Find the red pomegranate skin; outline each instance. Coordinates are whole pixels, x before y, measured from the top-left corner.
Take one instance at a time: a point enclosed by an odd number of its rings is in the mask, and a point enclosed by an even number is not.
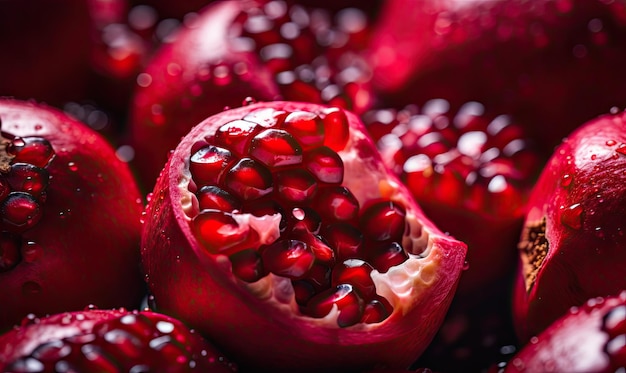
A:
[[[147,207],[142,238],[142,260],[147,282],[159,311],[179,318],[207,336],[242,367],[278,371],[359,371],[375,368],[407,368],[427,346],[441,322],[450,302],[464,262],[465,245],[442,233],[426,218],[412,200],[408,192],[385,167],[370,138],[365,135],[365,128],[356,116],[346,111],[349,125],[349,139],[344,149],[338,152],[346,165],[344,181],[352,182],[353,192],[362,200],[369,195],[378,195],[376,184],[385,193],[392,192],[404,201],[407,215],[414,214],[421,227],[422,236],[427,233],[429,252],[422,267],[407,278],[404,271],[408,265],[422,266],[421,261],[410,258],[405,263],[388,270],[405,286],[404,291],[396,289],[384,292],[394,304],[393,312],[381,322],[370,324],[360,323],[344,328],[338,326],[332,315],[321,318],[304,316],[294,305],[293,296],[279,276],[268,276],[246,288],[233,274],[227,256],[209,254],[193,234],[186,211],[194,203],[187,189],[191,148],[199,140],[206,138],[209,143],[222,124],[242,117],[253,110],[273,108],[277,110],[318,112],[323,107],[313,104],[274,101],[254,104],[227,111],[208,118],[196,126],[184,137],[161,173]],[[419,234],[411,228],[411,234]]]
[[[496,110],[509,113],[529,125],[533,137],[549,151],[579,125],[604,113],[614,106],[622,107],[626,99],[626,89],[623,84],[625,71],[622,67],[626,62],[626,51],[623,47],[626,40],[626,5],[620,1],[583,0],[577,1],[484,1],[442,0],[415,3],[409,0],[393,0],[385,3],[373,40],[368,50],[374,70],[373,83],[382,100],[391,106],[423,101],[432,97],[441,97],[456,103],[477,100]]]
[[[626,279],[623,274],[626,253],[623,249],[625,228],[623,216],[626,212],[625,196],[626,164],[625,151],[626,135],[626,115],[623,111],[601,116],[588,122],[569,135],[555,151],[545,167],[530,197],[529,207],[518,247],[520,260],[513,301],[516,324],[521,341],[525,341],[540,332],[562,315],[572,306],[579,306],[590,298],[615,294],[626,287]]]
[[[44,138],[53,147],[54,155],[45,168],[49,174],[49,181],[41,207],[41,218],[37,223],[16,235],[20,243],[12,260],[5,245],[1,254],[4,265],[7,259],[14,261],[14,265],[5,267],[0,273],[0,330],[7,330],[29,313],[41,315],[85,308],[88,303],[101,307],[137,307],[144,292],[139,264],[140,215],[144,206],[136,183],[127,165],[116,157],[114,149],[96,132],[58,110],[42,104],[9,99],[0,99],[0,116],[3,137]],[[6,231],[4,223],[1,230]]]
[[[62,4],[46,1],[25,2],[18,0],[7,0],[0,3],[0,45],[3,51],[3,57],[0,61],[0,96],[10,96],[25,100],[34,99],[58,106],[69,100],[76,100],[85,93],[89,69],[90,21],[86,0],[68,0]]]
[[[64,312],[40,318],[28,318],[19,326],[0,336],[0,370],[10,372],[55,372],[62,371],[107,372],[140,371],[184,372],[237,372],[236,366],[230,362],[206,340],[178,320],[168,316],[147,310],[139,311],[129,311],[123,308],[102,310],[89,308],[82,311]]]
[[[626,334],[626,292],[622,292],[613,296],[604,298],[591,298],[579,307],[573,307],[545,330],[535,337],[510,360],[504,369],[504,373],[519,372],[582,372],[593,373],[622,371],[626,366],[626,353],[624,341]]]

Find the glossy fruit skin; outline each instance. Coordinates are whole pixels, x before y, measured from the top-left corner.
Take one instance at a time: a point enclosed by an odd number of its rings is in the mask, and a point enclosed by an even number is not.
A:
[[[181,142],[161,173],[147,207],[142,240],[142,262],[149,288],[154,297],[159,311],[178,317],[214,340],[217,345],[241,365],[280,371],[356,371],[375,367],[408,367],[426,347],[444,314],[459,276],[465,255],[464,245],[442,234],[419,212],[415,212],[423,223],[422,230],[430,232],[433,248],[429,256],[434,262],[425,280],[430,285],[415,287],[424,293],[413,299],[410,295],[402,305],[408,307],[405,314],[396,311],[382,323],[368,325],[364,323],[342,329],[324,319],[315,319],[301,316],[286,302],[279,304],[261,299],[237,282],[225,257],[208,255],[194,236],[181,206],[191,202],[183,190],[190,148],[199,139],[212,136],[220,125],[230,120],[242,118],[244,114],[254,109],[270,107],[287,111],[320,109],[318,105],[290,102],[270,102],[255,104],[232,110],[210,117],[195,127]],[[365,136],[363,126],[354,114],[346,112],[350,123],[350,150],[357,151],[363,162],[373,168],[369,172],[387,172],[369,138]],[[389,173],[389,179],[392,183],[396,178]],[[272,295],[268,294],[262,299],[271,299]],[[408,193],[398,186],[400,193]],[[439,276],[437,266],[442,266]]]
[[[26,318],[23,324],[0,336],[0,370],[12,371],[25,359],[33,359],[57,371],[58,367],[68,365],[77,369],[95,369],[87,352],[91,346],[96,353],[100,352],[99,361],[107,361],[98,369],[113,369],[117,371],[131,371],[140,367],[150,371],[177,372],[212,372],[217,373],[236,372],[236,366],[231,363],[208,342],[181,322],[171,317],[148,310],[138,311],[131,311],[124,309],[96,309],[90,308],[83,311],[66,312],[39,318]],[[47,349],[47,353],[36,353]],[[64,346],[60,347],[45,348],[48,346]]]
[[[144,292],[139,265],[140,218],[143,205],[137,186],[127,164],[117,159],[114,149],[96,132],[58,110],[45,105],[9,99],[0,99],[0,117],[3,133],[21,137],[36,136],[47,139],[56,153],[47,167],[50,177],[41,221],[21,234],[22,246],[21,259],[17,266],[0,274],[0,329],[5,330],[20,322],[27,313],[39,315],[82,309],[89,303],[101,307],[134,307],[138,305]]]
[[[586,372],[590,373],[609,372],[615,372],[625,368],[626,364],[623,339],[626,332],[625,316],[626,308],[626,292],[621,292],[612,296],[604,298],[591,298],[579,307],[573,307],[556,321],[534,338],[525,346],[509,361],[504,370],[505,373],[518,372]]]
[[[626,55],[623,46],[626,39],[626,9],[623,2],[607,2],[599,0],[563,1],[535,1],[518,0],[503,2],[485,1],[439,0],[413,5],[413,1],[395,0],[386,3],[369,50],[374,71],[373,84],[388,104],[419,102],[434,96],[444,98],[457,103],[473,100],[481,101],[493,109],[508,113],[529,124],[532,134],[549,152],[569,133],[584,122],[604,113],[614,106],[622,106],[626,96],[626,89],[623,84]]]
[[[544,169],[530,197],[529,207],[518,247],[520,263],[515,287],[513,304],[518,334],[523,342],[544,329],[573,306],[578,306],[590,298],[615,294],[626,287],[626,280],[623,274],[623,267],[626,262],[626,253],[623,249],[625,224],[623,217],[626,212],[626,159],[624,153],[626,138],[626,114],[622,112],[604,115],[588,122],[569,135],[556,150]]]

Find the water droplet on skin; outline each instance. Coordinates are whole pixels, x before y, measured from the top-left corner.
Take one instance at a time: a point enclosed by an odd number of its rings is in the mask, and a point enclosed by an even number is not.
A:
[[[582,227],[582,221],[583,209],[582,204],[579,203],[568,206],[570,207],[563,207],[561,213],[561,223],[565,225],[570,228],[577,230]]]
[[[606,143],[607,146],[612,146],[616,145],[616,141],[614,140],[607,140]]]
[[[23,247],[23,255],[24,261],[30,263],[34,262],[39,259],[43,256],[43,248],[38,244],[29,240]]]
[[[597,155],[596,154],[592,154],[590,158],[592,159],[590,160],[596,160],[597,159]]]
[[[22,293],[25,295],[33,295],[41,293],[42,289],[40,285],[37,283],[33,281],[26,281],[22,286]]]
[[[32,313],[28,313],[21,321],[20,326],[24,327],[29,325],[39,323],[40,319],[36,317],[36,315]]]
[[[78,169],[78,167],[75,162],[68,162],[68,167],[70,170],[71,171],[76,172]]]
[[[561,179],[561,186],[564,187],[569,187],[571,184],[573,180],[572,176],[569,174],[564,174]]]
[[[615,151],[621,154],[626,155],[626,144],[622,143],[615,149]]]
[[[94,310],[99,309],[94,304],[90,304],[88,305],[83,309],[86,311],[90,310]]]
[[[470,267],[470,265],[468,261],[467,260],[465,261],[464,262],[462,269],[464,271],[468,270]]]

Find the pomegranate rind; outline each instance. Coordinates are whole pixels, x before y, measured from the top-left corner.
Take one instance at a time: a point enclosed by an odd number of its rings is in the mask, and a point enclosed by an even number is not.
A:
[[[24,256],[15,268],[0,274],[0,330],[9,329],[29,313],[40,315],[82,309],[90,303],[102,308],[119,307],[138,307],[145,290],[139,266],[140,219],[143,208],[143,201],[128,165],[117,158],[114,150],[104,138],[86,125],[51,107],[41,104],[10,99],[0,99],[0,117],[3,132],[19,137],[38,136],[49,141],[56,154],[46,169],[50,176],[42,218],[34,227],[21,234],[22,243],[36,243],[35,255]]]
[[[392,302],[394,309],[389,318],[378,324],[360,324],[340,329],[336,323],[337,313],[332,311],[326,318],[317,319],[302,315],[298,310],[287,279],[270,275],[253,284],[244,285],[232,274],[228,257],[218,255],[209,255],[192,234],[186,209],[193,204],[187,187],[190,177],[188,166],[191,146],[199,139],[212,136],[220,125],[239,118],[256,109],[270,107],[279,110],[320,112],[323,106],[291,102],[273,102],[255,104],[223,112],[219,115],[207,118],[184,137],[161,173],[147,207],[142,240],[142,259],[148,285],[155,298],[158,311],[176,316],[211,338],[225,352],[241,364],[281,371],[349,371],[380,367],[407,367],[416,360],[432,339],[444,317],[456,288],[465,261],[466,245],[444,234],[426,218],[406,189],[384,165],[359,119],[347,111],[350,127],[350,139],[345,150],[338,152],[345,164],[345,178],[362,187],[351,189],[358,199],[386,196],[405,207],[410,228],[403,242],[404,247],[415,253],[404,264],[391,268],[385,276],[374,271],[372,275],[380,292]]]
[[[531,195],[519,246],[519,265],[513,300],[516,329],[521,340],[526,341],[543,330],[560,317],[572,306],[579,306],[590,298],[615,294],[626,287],[626,279],[623,274],[626,259],[623,217],[626,213],[626,164],[622,147],[626,146],[626,112],[601,116],[586,123],[570,134],[557,148],[545,167]],[[530,256],[527,251],[529,231],[538,227],[545,230],[544,248],[533,251]]]
[[[626,292],[622,292],[615,296],[606,298],[591,298],[580,307],[573,307],[564,315],[524,346],[509,362],[504,372],[508,373],[517,372],[605,372],[614,371],[618,367],[611,366],[610,360],[606,350],[606,346],[612,336],[604,329],[604,318],[614,308],[620,306],[626,306]]]

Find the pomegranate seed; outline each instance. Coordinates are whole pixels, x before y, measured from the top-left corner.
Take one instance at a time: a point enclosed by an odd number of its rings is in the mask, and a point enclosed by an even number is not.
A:
[[[206,185],[216,184],[220,181],[222,173],[236,160],[232,153],[228,150],[217,146],[210,145],[201,148],[192,155],[190,159],[190,163],[189,167],[194,181],[199,187]]]
[[[280,231],[283,232],[286,230],[288,222],[287,216],[283,207],[278,203],[272,199],[267,197],[252,201],[247,202],[243,205],[242,212],[251,214],[258,217],[262,217],[268,215],[273,215],[277,213],[281,215],[280,227]]]
[[[302,111],[295,111],[288,114],[281,127],[284,129],[295,137],[301,145],[304,150],[322,146],[324,142],[324,125],[320,117],[313,113]]]
[[[334,269],[332,275],[332,284],[336,286],[344,283],[349,284],[356,288],[365,299],[372,298],[376,293],[376,287],[370,275],[373,269],[371,265],[364,261],[359,259],[348,259],[337,265]]]
[[[321,218],[317,212],[313,208],[307,207],[296,207],[292,209],[290,217],[288,223],[290,230],[303,230],[309,232],[313,234],[318,234],[320,231],[322,223]]]
[[[312,252],[317,262],[325,265],[330,267],[334,265],[335,261],[335,255],[333,250],[318,236],[311,233],[307,231],[293,231],[291,235],[292,238],[306,243]]]
[[[294,290],[295,301],[299,306],[304,307],[312,297],[318,293],[313,283],[307,279],[300,280],[296,280],[292,281],[292,285]]]
[[[305,168],[308,170],[320,181],[327,184],[341,184],[343,180],[344,170],[343,162],[337,153],[329,147],[323,146],[311,150],[306,153],[304,161]]]
[[[315,260],[315,257],[309,246],[304,242],[297,240],[280,240],[262,249],[261,255],[265,267],[269,272],[292,279],[299,279],[306,275],[313,265]]]
[[[272,168],[277,167],[300,164],[302,161],[302,148],[294,138],[287,131],[274,129],[266,129],[255,136],[251,141],[249,149],[249,155],[255,158],[268,167]]]
[[[344,149],[349,139],[349,126],[347,117],[343,109],[334,107],[323,111],[323,120],[325,136],[324,145],[335,151],[339,151]],[[341,106],[345,108],[345,105]]]
[[[284,119],[288,114],[287,112],[280,110],[276,110],[272,108],[259,108],[247,114],[243,119],[247,121],[256,123],[263,127],[267,128],[279,126],[284,120]]]
[[[21,163],[16,163],[11,165],[11,169],[6,178],[12,190],[23,192],[30,194],[35,198],[39,198],[48,186],[49,176],[47,170],[35,166],[31,164]]]
[[[289,169],[287,170],[278,172],[275,176],[275,188],[278,198],[289,204],[297,204],[308,203],[313,197],[317,190],[318,185],[313,175],[303,169]]]
[[[355,227],[347,223],[338,223],[327,226],[323,231],[323,235],[334,250],[336,252],[338,260],[343,261],[347,259],[356,258],[362,255],[361,252],[361,246],[363,243],[363,234]]]
[[[20,233],[34,226],[39,220],[41,218],[42,212],[39,204],[32,195],[22,192],[11,192],[3,202],[0,208],[3,224],[12,232]]]
[[[404,250],[400,244],[396,242],[384,243],[372,246],[367,249],[369,258],[368,262],[377,270],[382,273],[386,273],[391,267],[401,264],[408,259],[408,255]]]
[[[232,195],[218,187],[213,185],[204,185],[196,194],[198,201],[200,210],[211,209],[226,211],[240,210],[240,202]]]
[[[4,200],[8,195],[11,191],[11,188],[8,182],[5,177],[0,177],[0,201]]]
[[[403,207],[391,201],[381,201],[367,207],[361,214],[359,225],[362,231],[367,237],[377,241],[396,240],[400,240],[405,231],[405,217],[406,213]]]
[[[365,304],[364,312],[361,321],[363,323],[376,323],[381,322],[391,315],[392,309],[391,304],[383,297],[377,296]]]
[[[332,309],[335,304],[339,311],[337,322],[340,327],[346,327],[359,323],[363,315],[364,307],[364,301],[352,285],[346,284],[342,284],[318,294],[309,300],[305,308],[304,313],[315,318],[322,318],[328,315]]]
[[[19,236],[13,235],[3,231],[0,235],[0,273],[5,272],[16,266],[20,262],[21,246]]]
[[[252,283],[257,281],[266,275],[261,258],[261,257],[257,251],[253,249],[246,249],[234,254],[229,257],[232,264],[232,270],[235,275],[236,276],[243,281]]]
[[[236,252],[246,248],[244,244],[254,237],[249,237],[251,232],[245,226],[243,229],[235,219],[232,214],[217,210],[204,210],[192,219],[192,226],[198,239],[208,251],[214,254],[222,253],[227,254]]]
[[[273,183],[272,176],[269,170],[260,163],[250,158],[243,158],[231,167],[225,174],[223,184],[238,197],[246,201],[257,199],[270,193],[273,191]]]
[[[55,153],[49,141],[43,138],[37,137],[15,137],[7,148],[7,152],[15,157],[13,161],[15,163],[27,163],[42,168],[46,167],[55,154]]]
[[[256,123],[244,120],[235,120],[221,126],[215,133],[215,140],[217,144],[232,151],[236,154],[241,157],[245,155],[247,146],[249,141],[260,129]]]
[[[349,190],[342,186],[332,186],[330,187],[319,188],[319,190],[314,201],[313,205],[317,207],[322,219],[326,219],[328,222],[351,221],[357,217],[359,212],[359,202]]]

